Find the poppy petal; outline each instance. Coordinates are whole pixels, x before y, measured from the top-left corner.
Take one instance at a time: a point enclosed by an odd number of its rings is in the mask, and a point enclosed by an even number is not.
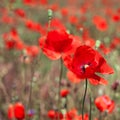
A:
[[[50,50],[45,48],[43,48],[43,52],[48,58],[52,60],[56,60],[60,58],[61,56],[61,54]]]
[[[68,79],[73,83],[78,83],[82,80],[76,76],[73,72],[69,71],[68,70],[67,75]]]
[[[99,72],[103,74],[110,74],[114,73],[114,70],[109,66],[104,58],[99,54],[98,53],[99,60],[99,64],[98,68],[96,72]]]
[[[94,74],[90,79],[89,77],[89,82],[90,80],[91,84],[96,85],[100,84],[107,85],[108,84],[107,80],[106,80],[103,78]]]

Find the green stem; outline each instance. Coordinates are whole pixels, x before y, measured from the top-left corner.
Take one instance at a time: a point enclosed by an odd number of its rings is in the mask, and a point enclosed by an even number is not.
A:
[[[90,95],[90,107],[89,116],[89,120],[91,120],[92,116],[92,99]]]
[[[87,91],[87,88],[88,82],[86,77],[85,84],[85,90],[83,98],[82,107],[82,120],[84,120],[84,106],[86,95]]]
[[[58,94],[58,112],[60,112],[60,107],[61,95],[60,97],[61,85],[62,75],[63,71],[62,58],[60,60],[60,70],[59,81]],[[58,120],[60,119],[58,116]]]
[[[28,109],[31,109],[33,107],[32,104],[32,98],[33,86],[32,87],[33,83],[34,76],[35,70],[35,66],[37,65],[37,61],[38,60],[34,61],[33,62],[31,65],[31,75],[30,88],[29,98],[28,105]],[[28,117],[28,120],[32,119],[29,117]]]

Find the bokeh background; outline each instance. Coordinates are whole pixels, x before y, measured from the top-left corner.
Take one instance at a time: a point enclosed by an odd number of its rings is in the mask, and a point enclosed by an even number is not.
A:
[[[69,33],[75,35],[85,44],[97,49],[104,57],[109,64],[114,70],[114,74],[110,75],[103,75],[108,81],[108,86],[100,85],[95,86],[91,85],[90,86],[92,97],[93,104],[92,111],[92,116],[98,118],[100,113],[98,109],[94,106],[94,99],[98,96],[106,94],[113,100],[115,101],[115,107],[114,111],[110,114],[102,113],[102,120],[120,120],[120,86],[119,88],[120,80],[120,0],[0,0],[0,120],[8,120],[8,115],[7,113],[9,105],[18,101],[22,102],[26,109],[26,115],[29,110],[33,110],[33,117],[30,118],[33,120],[49,120],[48,111],[52,109],[57,110],[58,88],[59,84],[58,83],[60,71],[60,61],[58,60],[53,61],[48,58],[43,54],[39,44],[39,38],[47,34],[49,21],[51,22],[50,29],[65,28]],[[63,88],[70,90],[70,93],[68,97],[67,104],[68,110],[75,108],[79,111],[81,107],[80,105],[82,98],[84,90],[84,80],[76,84],[70,81],[66,74],[68,69],[63,65],[63,72],[61,86]],[[89,109],[89,98],[90,97],[86,96],[85,112]],[[65,98],[64,97],[61,101],[62,110],[64,111]],[[27,45],[27,49],[23,49],[23,44]],[[19,42],[15,47],[15,41],[19,41]],[[49,17],[50,12],[53,14]],[[31,90],[31,85],[32,87],[32,93]]]

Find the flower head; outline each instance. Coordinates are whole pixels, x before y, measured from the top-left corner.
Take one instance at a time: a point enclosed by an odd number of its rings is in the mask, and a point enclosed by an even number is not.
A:
[[[106,61],[97,51],[93,49],[89,46],[84,45],[79,47],[76,50],[75,55],[74,53],[73,57],[71,56],[67,56],[63,57],[64,63],[68,68],[69,69],[80,78],[82,79],[89,78],[90,82],[95,85],[98,84],[107,84],[107,81],[105,80],[101,77],[96,74],[96,73],[109,74],[113,73],[113,69],[108,65]]]
[[[69,93],[69,90],[67,89],[62,89],[60,92],[60,96],[62,97],[66,97]]]
[[[66,31],[62,29],[58,30],[53,30],[49,31],[47,36],[40,38],[39,41],[40,46],[43,50],[44,54],[48,56],[47,57],[53,60],[55,60],[60,58],[62,53],[66,53],[70,51],[72,48],[72,44],[73,40],[71,36]]]
[[[109,96],[105,95],[98,97],[95,99],[95,104],[98,109],[102,112],[107,111],[109,113],[111,113],[114,109],[115,105],[114,101],[109,98]]]

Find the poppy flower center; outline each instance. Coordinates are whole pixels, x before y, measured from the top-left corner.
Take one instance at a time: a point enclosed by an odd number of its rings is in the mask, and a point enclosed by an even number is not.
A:
[[[87,68],[91,65],[88,64],[86,64],[81,67],[83,68],[81,68],[83,73],[85,73],[86,69]]]

